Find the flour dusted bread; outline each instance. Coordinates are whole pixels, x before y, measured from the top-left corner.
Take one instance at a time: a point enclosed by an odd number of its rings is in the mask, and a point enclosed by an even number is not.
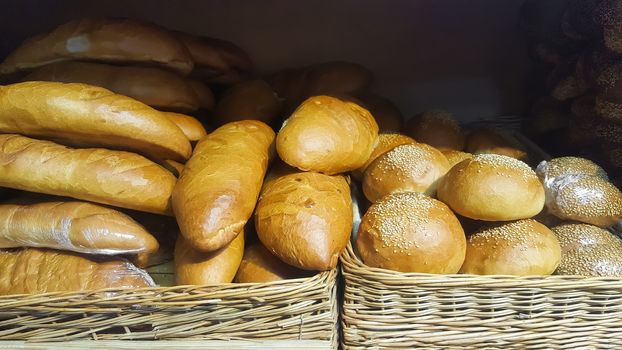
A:
[[[160,112],[163,114],[179,128],[190,141],[198,141],[207,135],[207,133],[204,127],[199,120],[193,117],[183,114],[172,112]]]
[[[417,142],[410,137],[405,135],[394,133],[380,133],[378,136],[378,141],[371,154],[365,164],[358,169],[352,172],[351,175],[358,180],[362,180],[364,172],[371,163],[377,158],[383,154],[391,150],[397,146],[405,144],[413,144]]]
[[[330,270],[336,266],[340,254],[347,244],[352,228],[352,202],[348,184],[342,176],[333,176],[308,172],[296,172],[272,179],[264,186],[255,213],[255,225],[259,239],[267,249],[287,264],[306,270]]]
[[[30,294],[67,291],[83,291],[107,288],[133,288],[154,287],[155,283],[147,273],[125,260],[117,258],[99,258],[84,256],[69,252],[33,248],[0,250],[0,265],[4,271],[0,276],[0,295],[21,294]]]
[[[8,56],[0,66],[0,74],[7,74],[22,70],[31,69],[60,61],[81,60],[120,63],[130,63],[146,65],[154,65],[173,70],[183,74],[189,73],[193,67],[192,57],[184,45],[171,33],[165,29],[152,24],[126,19],[82,19],[69,22],[61,25],[49,33],[38,35],[27,40]]]
[[[244,253],[244,234],[243,232],[238,235],[229,243],[220,249],[212,252],[204,252],[197,250],[181,235],[178,239],[175,248],[175,276],[176,284],[181,285],[195,285],[229,283],[232,282],[236,274]]]
[[[264,80],[251,80],[236,84],[227,90],[221,97],[214,111],[213,120],[215,124],[220,125],[233,121],[250,119],[262,121],[269,124],[281,113],[282,103],[270,86]]]
[[[70,83],[82,83],[102,87],[121,95],[130,97],[155,108],[159,109],[190,112],[197,110],[200,105],[199,97],[187,80],[172,72],[155,68],[120,66],[82,62],[61,62],[39,68],[27,75],[23,81],[46,81]]]
[[[170,197],[176,180],[175,176],[165,169],[144,157],[133,153],[103,149],[73,149],[47,141],[37,140],[13,134],[0,134],[0,186],[29,191],[69,197],[131,209],[161,214],[171,214]]]
[[[212,132],[198,143],[190,160],[186,164],[172,195],[173,206],[182,234],[191,246],[201,251],[213,251],[223,247],[237,236],[251,216],[257,200],[268,165],[275,135],[270,127],[260,121],[240,121],[226,124]]]
[[[354,103],[327,96],[314,96],[303,102],[285,122],[276,139],[276,147],[280,158],[288,164],[304,171],[310,171],[323,173],[331,175],[354,170],[363,166],[370,156],[376,144],[378,136],[378,127],[370,112]]]
[[[0,248],[29,247],[37,247],[59,249],[92,254],[125,254],[154,253],[158,248],[158,241],[139,224],[124,214],[115,210],[84,202],[45,202],[31,205],[0,204]]]
[[[245,248],[244,256],[241,262],[235,278],[235,282],[242,283],[262,283],[287,279],[307,277],[311,272],[298,269],[283,262],[275,256],[261,244],[253,244]]]
[[[103,147],[133,151],[157,159],[169,159],[184,161],[190,156],[191,148],[189,141],[175,124],[159,112],[131,98],[113,93],[107,89],[81,84],[68,84],[53,82],[25,82],[0,87],[0,133],[18,133],[28,136],[52,139],[71,145]]]

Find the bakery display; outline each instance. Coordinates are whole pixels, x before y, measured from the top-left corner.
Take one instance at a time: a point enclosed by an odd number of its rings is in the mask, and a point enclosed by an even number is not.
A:
[[[469,274],[492,275],[514,275],[518,276],[535,275],[551,275],[560,263],[561,255],[561,247],[554,233],[547,227],[534,220],[525,219],[506,223],[496,224],[482,228],[471,235],[467,240],[466,257],[459,272]]]
[[[271,88],[269,84],[262,80],[251,80],[242,82],[234,85],[227,90],[220,98],[216,106],[212,120],[215,125],[221,125],[229,122],[250,119],[259,120],[265,123],[269,124],[279,116],[282,106],[282,102]]]
[[[359,168],[351,172],[351,174],[354,178],[358,180],[362,180],[364,172],[371,163],[377,158],[381,155],[391,150],[397,146],[405,144],[413,144],[417,142],[414,139],[408,136],[400,134],[394,133],[380,133],[378,136],[378,141],[371,154],[368,158],[365,164]]]
[[[404,128],[404,132],[419,142],[424,143],[439,149],[447,148],[457,150],[463,150],[465,145],[465,137],[460,127],[452,113],[442,110],[432,110],[417,115],[406,122]]]
[[[312,272],[299,269],[285,263],[280,260],[261,244],[252,244],[245,248],[244,254],[236,275],[234,281],[240,283],[262,283],[310,276]]]

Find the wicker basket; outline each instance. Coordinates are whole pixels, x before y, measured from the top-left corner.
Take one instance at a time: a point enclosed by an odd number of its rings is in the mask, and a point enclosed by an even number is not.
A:
[[[455,275],[438,275],[395,272],[366,266],[355,254],[351,245],[342,256],[342,269],[345,280],[345,289],[342,316],[342,343],[345,349],[411,348],[476,349],[622,349],[622,280],[609,278],[589,278],[566,276],[528,277]]]
[[[87,339],[106,341],[111,340],[139,340],[172,339],[195,340],[321,340],[331,348],[336,348],[338,343],[336,327],[338,320],[337,285],[338,271],[334,270],[308,278],[256,284],[228,284],[209,286],[184,286],[151,288],[132,290],[104,290],[88,292],[54,293],[36,295],[0,296],[0,341],[25,340],[35,342],[63,341]]]

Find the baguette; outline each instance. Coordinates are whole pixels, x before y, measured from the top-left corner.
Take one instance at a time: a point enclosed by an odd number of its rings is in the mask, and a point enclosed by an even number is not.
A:
[[[207,133],[200,121],[193,117],[186,115],[178,113],[172,112],[161,112],[173,122],[184,134],[190,141],[198,141],[207,135]]]
[[[175,36],[165,29],[152,24],[126,19],[82,19],[69,22],[59,26],[51,32],[30,38],[8,56],[0,66],[0,74],[8,74],[23,70],[27,70],[62,61],[81,60],[152,65],[174,70],[184,75],[189,73],[193,68],[192,58],[186,48]]]
[[[223,247],[238,235],[252,214],[258,197],[269,161],[275,134],[271,128],[262,122],[248,120],[225,124],[207,136],[198,143],[191,158],[186,164],[172,195],[173,207],[182,234],[196,250],[213,251]]]
[[[45,293],[51,292],[96,290],[106,288],[133,288],[154,287],[155,283],[147,273],[123,259],[97,258],[78,255],[74,253],[33,248],[14,250],[0,250],[0,264],[3,272],[0,276],[0,295]]]
[[[155,68],[114,66],[114,65],[79,62],[62,62],[39,68],[27,75],[23,81],[46,81],[70,83],[82,83],[106,88],[118,94],[130,97],[155,108],[160,109],[188,112],[199,109],[200,103],[199,98],[189,81],[182,78],[172,72]]]
[[[18,135],[8,134],[0,134],[0,186],[35,192],[69,197],[126,208],[162,214],[170,214],[171,210],[169,200],[176,180],[175,176],[162,167],[143,157],[132,153],[102,149],[73,149],[47,141],[37,140]]]
[[[102,88],[81,84],[68,84],[53,82],[25,82],[0,87],[0,133],[17,133],[29,136],[54,139],[70,145],[103,147],[133,151],[155,159],[171,159],[183,162],[191,155],[191,147],[189,141],[175,124],[159,112],[137,101]]]

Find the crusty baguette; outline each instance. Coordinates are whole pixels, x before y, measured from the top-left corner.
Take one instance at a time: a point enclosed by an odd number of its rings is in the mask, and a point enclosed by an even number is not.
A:
[[[160,109],[187,112],[197,110],[200,105],[199,98],[189,81],[182,78],[172,72],[155,68],[123,66],[81,62],[61,62],[39,68],[27,75],[23,81],[48,81],[70,83],[82,83],[106,88],[118,94],[128,96],[155,108]]]
[[[170,196],[176,181],[175,176],[164,168],[139,155],[127,152],[102,149],[73,149],[47,141],[37,140],[14,134],[0,134],[0,186],[35,192],[64,196],[126,208],[162,214],[170,214]]]
[[[161,112],[173,122],[177,127],[181,129],[185,136],[191,141],[198,141],[207,135],[207,133],[200,121],[193,117],[186,115],[178,113],[172,112]]]
[[[0,264],[3,272],[0,276],[0,295],[21,294],[29,294],[64,291],[81,291],[108,288],[130,288],[153,287],[155,283],[147,273],[123,259],[99,258],[91,258],[70,252],[32,248],[0,250]]]
[[[51,248],[85,253],[110,255],[114,254],[145,253],[154,253],[158,248],[158,241],[140,225],[125,214],[115,210],[84,202],[45,202],[40,204],[26,205],[0,204],[0,248],[31,247]]]
[[[152,24],[126,19],[82,19],[69,22],[59,26],[51,32],[30,38],[8,56],[0,66],[0,74],[9,74],[21,70],[31,69],[57,62],[73,60],[81,60],[154,65],[174,70],[183,74],[189,73],[193,68],[193,61],[187,49],[175,36],[167,30]]]
[[[189,141],[178,127],[164,115],[148,106],[128,97],[116,94],[106,89],[83,84],[68,84],[53,82],[24,82],[0,87],[0,133],[18,133],[28,136],[54,139],[70,145],[103,147],[133,151],[157,159],[169,159],[184,161],[191,155],[191,147]]]
[[[262,122],[249,120],[225,124],[201,140],[197,145],[191,158],[186,164],[173,193],[173,208],[182,234],[194,248],[204,251],[214,251],[224,246],[239,234],[253,212],[268,165],[275,134],[271,128]]]

